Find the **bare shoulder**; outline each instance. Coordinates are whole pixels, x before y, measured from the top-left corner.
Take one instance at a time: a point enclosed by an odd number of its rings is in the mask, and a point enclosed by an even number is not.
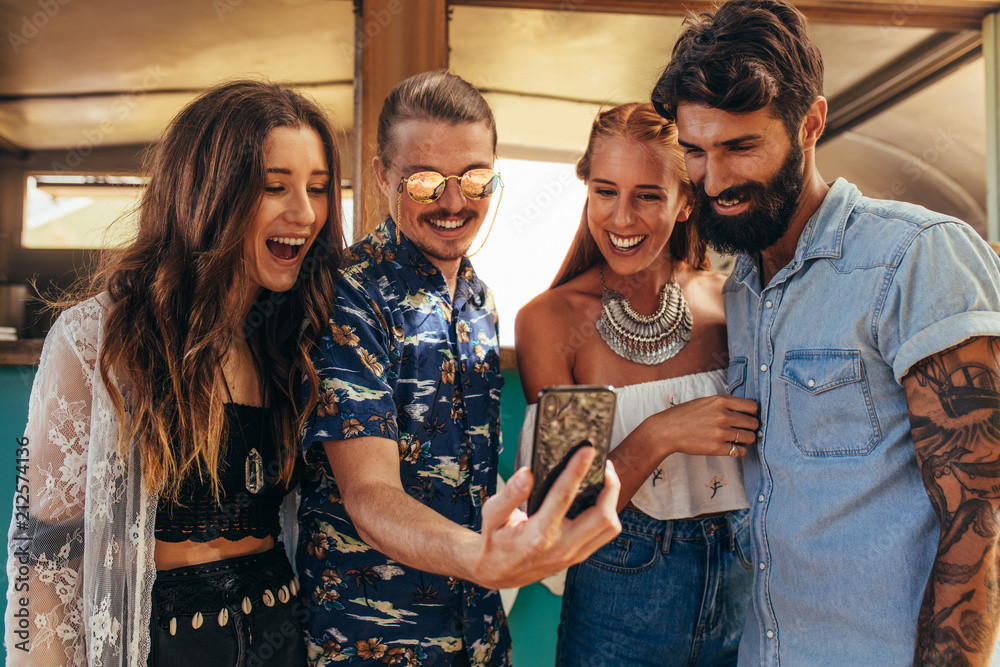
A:
[[[515,348],[522,389],[529,403],[535,402],[539,389],[552,384],[573,384],[579,346],[571,343],[574,331],[578,331],[589,317],[590,323],[588,330],[593,328],[594,312],[600,311],[600,280],[596,277],[597,293],[593,294],[593,277],[586,273],[556,288],[547,290],[533,299],[518,312],[515,322]]]
[[[557,287],[549,289],[536,296],[518,311],[515,322],[516,337],[520,337],[523,332],[528,335],[537,330],[555,331],[564,330],[575,325],[595,299],[600,300],[600,286],[598,277],[596,292],[594,288],[596,270],[592,269]]]
[[[683,287],[689,299],[703,299],[721,302],[723,286],[728,278],[727,274],[711,270],[689,270],[686,274],[686,281]]]

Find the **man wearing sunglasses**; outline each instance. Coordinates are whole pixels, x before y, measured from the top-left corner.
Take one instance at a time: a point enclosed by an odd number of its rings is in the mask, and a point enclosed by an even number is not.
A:
[[[591,451],[578,454],[531,519],[516,509],[530,494],[531,475],[519,470],[495,498],[501,384],[493,295],[477,276],[466,254],[488,214],[492,194],[503,185],[494,169],[496,133],[492,112],[480,94],[462,78],[440,71],[418,75],[399,84],[386,98],[379,120],[375,177],[391,211],[384,222],[352,248],[337,291],[328,331],[313,357],[319,377],[321,399],[304,431],[308,470],[302,485],[298,566],[309,613],[305,624],[310,657],[317,665],[346,658],[390,664],[509,665],[510,639],[497,588],[525,585],[582,560],[617,534],[617,479],[612,469],[597,505],[570,522],[563,518],[592,459]]]

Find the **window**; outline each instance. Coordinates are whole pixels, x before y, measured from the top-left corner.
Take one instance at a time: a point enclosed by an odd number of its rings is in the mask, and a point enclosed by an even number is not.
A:
[[[136,225],[135,210],[147,179],[141,177],[83,174],[35,174],[27,176],[24,219],[21,241],[22,247],[40,249],[113,247],[127,242],[134,234]]]
[[[21,242],[22,247],[36,249],[97,249],[124,245],[134,236],[138,219],[137,210],[143,189],[148,181],[147,177],[85,174],[32,174],[26,178],[26,193]],[[348,240],[353,229],[353,202],[351,189],[345,186],[342,191],[343,224]]]
[[[514,346],[514,319],[518,310],[535,296],[548,288],[564,258],[579,225],[587,189],[576,176],[574,164],[530,161],[500,158],[497,168],[505,185],[502,196],[493,194],[493,208],[500,199],[496,223],[482,250],[471,259],[476,271],[493,291],[500,320],[500,341],[503,346]],[[475,251],[485,239],[492,213],[492,209],[470,251]]]

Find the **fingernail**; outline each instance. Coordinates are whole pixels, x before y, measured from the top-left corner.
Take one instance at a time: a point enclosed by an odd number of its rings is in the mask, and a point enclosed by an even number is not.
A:
[[[527,473],[529,469],[526,467],[522,467],[513,476],[510,481],[518,490],[523,491],[528,490],[528,475]]]

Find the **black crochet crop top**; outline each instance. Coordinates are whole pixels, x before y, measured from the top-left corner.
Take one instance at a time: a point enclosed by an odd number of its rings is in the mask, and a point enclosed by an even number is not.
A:
[[[285,496],[297,483],[298,466],[290,487],[280,483],[280,464],[269,426],[269,408],[227,403],[224,408],[228,426],[228,438],[224,463],[220,472],[220,495],[217,504],[207,476],[200,480],[195,472],[182,483],[179,505],[162,499],[158,504],[155,522],[155,539],[167,542],[206,542],[219,538],[234,541],[248,537],[277,537],[280,531],[279,512]],[[263,469],[263,488],[253,494],[247,487],[254,487],[253,471]],[[251,450],[256,450],[260,457],[258,465],[253,465]]]

